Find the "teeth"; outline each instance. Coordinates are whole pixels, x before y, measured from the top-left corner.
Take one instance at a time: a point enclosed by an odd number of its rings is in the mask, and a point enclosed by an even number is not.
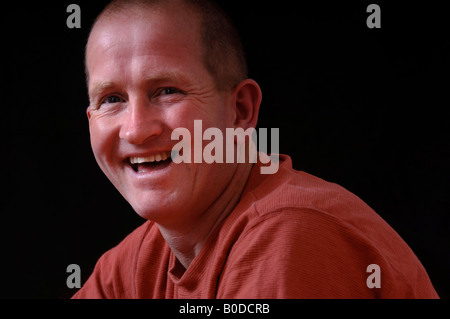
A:
[[[152,155],[148,157],[130,157],[129,159],[131,164],[138,164],[150,162],[159,162],[163,160],[165,160],[170,157],[171,153],[170,151],[168,152],[163,152],[158,154]]]

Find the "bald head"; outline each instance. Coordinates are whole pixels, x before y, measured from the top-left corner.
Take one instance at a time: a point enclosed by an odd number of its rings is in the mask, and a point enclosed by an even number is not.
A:
[[[196,33],[193,38],[198,39],[200,57],[205,67],[214,79],[218,90],[224,90],[231,89],[247,77],[247,66],[243,49],[237,32],[230,20],[222,10],[210,1],[206,0],[116,0],[107,5],[95,21],[88,42],[86,52],[86,74],[89,85],[90,64],[87,57],[96,32],[99,27],[119,19],[123,21],[138,19],[154,19],[160,14],[171,15],[177,25],[178,31],[185,32],[187,28]]]

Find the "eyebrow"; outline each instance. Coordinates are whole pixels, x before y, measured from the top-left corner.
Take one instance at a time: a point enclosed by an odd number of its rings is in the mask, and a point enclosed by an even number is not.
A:
[[[173,71],[166,71],[168,72],[163,72],[155,76],[149,76],[144,78],[142,82],[146,84],[152,83],[153,85],[157,85],[158,83],[165,82],[174,81],[177,83],[184,83],[190,85],[191,81],[179,72]],[[99,95],[103,92],[114,88],[120,86],[113,81],[100,81],[92,83],[92,89],[89,90],[89,97],[94,98]]]
[[[89,97],[91,98],[95,97],[103,92],[112,88],[116,86],[117,85],[113,82],[109,81],[104,81],[106,82],[96,82],[92,85],[92,89],[89,90]]]

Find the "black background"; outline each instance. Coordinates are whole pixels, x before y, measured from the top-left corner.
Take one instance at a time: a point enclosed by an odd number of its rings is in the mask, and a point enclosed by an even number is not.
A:
[[[301,1],[220,1],[240,30],[249,62],[250,74],[262,86],[263,96],[259,127],[280,127],[280,152],[291,155],[295,168],[339,184],[361,197],[399,233],[415,252],[427,270],[436,289],[442,298],[450,298],[449,169],[450,156],[448,59],[448,28],[444,8],[429,1],[424,3],[375,1],[381,8],[381,29],[369,29],[366,25],[368,1],[318,1],[311,4]],[[66,267],[73,263],[80,265],[84,283],[102,253],[116,244],[142,222],[98,168],[90,148],[88,126],[85,110],[88,104],[85,84],[83,59],[84,47],[92,21],[107,1],[68,1],[7,4],[2,11],[2,66],[2,154],[0,298],[68,298],[75,292],[66,287]],[[72,2],[81,6],[81,29],[68,29],[66,8]]]

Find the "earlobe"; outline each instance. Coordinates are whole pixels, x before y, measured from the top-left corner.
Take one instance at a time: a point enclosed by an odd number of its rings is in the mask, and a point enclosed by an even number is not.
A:
[[[235,89],[235,127],[241,127],[244,129],[251,127],[256,127],[258,118],[259,110],[262,98],[262,93],[260,88],[256,81],[250,79],[246,79],[239,84]]]

